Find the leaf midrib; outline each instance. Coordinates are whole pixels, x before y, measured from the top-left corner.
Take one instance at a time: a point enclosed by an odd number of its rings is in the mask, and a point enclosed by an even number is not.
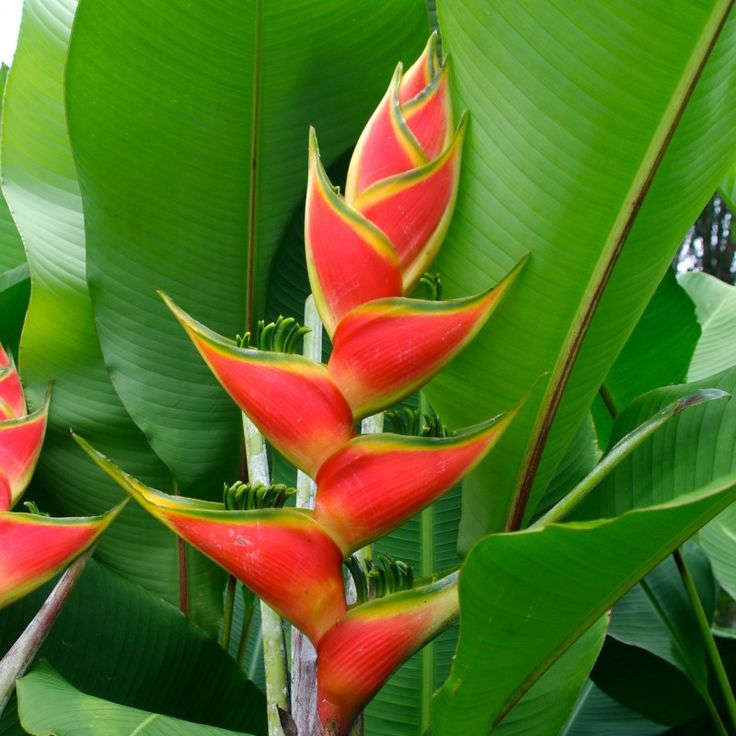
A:
[[[243,328],[247,331],[252,330],[253,324],[256,253],[256,210],[258,202],[257,191],[259,168],[259,158],[257,153],[259,142],[260,119],[261,71],[263,0],[256,0],[255,11],[254,43],[253,54],[253,78],[251,116],[251,125],[250,170],[249,174],[250,180],[248,223],[247,264],[245,311],[245,324]]]
[[[606,286],[656,173],[703,70],[731,10],[734,0],[721,0],[714,8],[683,71],[680,82],[674,90],[657,130],[634,178],[607,238],[601,254],[565,340],[557,362],[551,372],[551,377],[531,434],[531,447],[527,446],[505,528],[508,532],[521,528],[534,481],[553,422],[575,362]]]

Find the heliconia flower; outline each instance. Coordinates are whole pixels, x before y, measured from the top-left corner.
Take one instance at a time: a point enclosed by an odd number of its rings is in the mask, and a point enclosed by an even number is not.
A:
[[[467,123],[467,116],[463,116],[452,141],[443,153],[430,162],[401,174],[378,181],[360,194],[352,203],[354,208],[383,232],[391,242],[399,258],[404,292],[408,291],[428,268],[436,254],[449,225],[455,201],[462,149]]]
[[[11,512],[0,513],[0,608],[9,605],[43,584],[94,543],[123,507],[124,503],[104,515],[95,517],[55,519],[36,514]],[[2,492],[3,479],[0,475],[0,496]]]
[[[365,301],[385,297],[396,296],[402,294],[402,278],[398,256],[392,244],[385,234],[357,211],[350,207],[331,185],[319,158],[315,133],[312,128],[309,143],[309,167],[305,221],[305,235],[306,255],[309,278],[316,304],[327,331],[331,335],[342,316]]]
[[[448,81],[449,66],[440,60],[437,53],[437,35],[432,33],[421,57],[403,75],[401,63],[397,67],[387,91],[359,138],[350,161],[344,197],[350,204],[366,189],[377,181],[399,174],[426,163],[436,157],[446,146],[451,135],[452,112]]]
[[[0,497],[0,511],[7,510],[15,504],[29,483],[40,453],[46,428],[48,416],[49,397],[47,393],[43,406],[33,413],[0,421],[0,471],[7,480],[9,501],[7,506],[3,506]]]
[[[305,222],[305,239],[310,283],[320,315],[330,336],[344,315],[355,307],[370,300],[402,295],[411,289],[431,262],[447,229],[455,202],[466,123],[465,115],[453,135],[447,64],[438,59],[435,35],[420,58],[403,77],[399,64],[388,90],[359,139],[350,164],[344,199],[332,186],[320,162],[314,131],[310,131],[309,173]]]
[[[477,334],[517,276],[522,264],[518,264],[494,289],[483,294],[466,298],[439,302],[401,298],[375,300],[354,309],[341,321],[334,335],[333,351],[328,363],[328,372],[348,403],[356,419],[380,411],[413,393],[436,374]]]
[[[380,599],[364,603],[349,610],[321,640],[317,648],[317,707],[323,726],[337,736],[346,736],[358,714],[397,668],[410,656],[434,637],[452,621],[458,610],[457,572],[430,585],[392,594]]]
[[[301,356],[237,347],[235,343],[213,332],[178,308],[167,296],[163,297],[222,386],[265,436],[286,458],[313,477],[326,458],[354,434],[352,412],[324,366]]]
[[[77,442],[98,465],[148,511],[176,533],[239,579],[280,614],[304,632],[315,644],[346,610],[341,552],[329,535],[313,518],[311,512],[291,508],[238,511],[225,510],[223,504],[169,495],[148,487],[120,469],[80,438],[76,437]]]
[[[24,395],[19,375],[11,357],[6,354],[0,345],[0,421],[7,418],[24,416],[27,412]]]
[[[367,434],[352,439],[327,460],[318,473],[315,517],[339,544],[345,556],[391,531],[435,500],[475,467],[496,443],[517,413],[517,409],[447,438],[418,437],[389,434]]]

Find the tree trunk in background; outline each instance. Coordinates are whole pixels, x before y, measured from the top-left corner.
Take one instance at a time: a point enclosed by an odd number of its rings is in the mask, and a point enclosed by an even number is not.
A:
[[[727,283],[736,284],[736,234],[732,231],[733,215],[719,195],[715,194],[709,202],[688,233],[681,246],[676,259],[677,270],[681,272],[696,270],[710,274]]]

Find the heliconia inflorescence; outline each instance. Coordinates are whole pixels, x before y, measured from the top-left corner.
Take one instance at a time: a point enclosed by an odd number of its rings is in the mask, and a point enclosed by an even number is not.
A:
[[[407,297],[433,258],[447,228],[456,196],[466,116],[453,127],[446,60],[440,60],[434,35],[420,58],[404,75],[399,65],[385,96],[360,137],[351,161],[344,198],[331,184],[319,159],[315,132],[310,130],[305,235],[310,283],[322,321],[333,338],[333,351],[326,365],[289,352],[295,341],[232,340],[216,334],[187,314],[166,295],[161,295],[221,384],[274,448],[317,482],[315,510],[240,508],[164,494],[141,484],[78,438],[80,444],[102,469],[167,526],[233,574],[311,639],[318,651],[318,710],[324,726],[340,736],[347,734],[354,719],[396,667],[441,630],[458,613],[457,575],[347,607],[342,565],[354,551],[393,530],[446,492],[486,456],[511,422],[519,408],[454,435],[411,437],[386,433],[356,436],[355,425],[364,416],[385,410],[420,389],[481,330],[520,271],[521,263],[491,291],[451,301],[428,301]],[[259,334],[275,334],[279,328],[261,326]],[[288,322],[288,329],[300,338],[303,330]]]
[[[399,296],[409,292],[431,263],[448,227],[455,201],[467,118],[464,114],[453,132],[448,80],[448,64],[438,57],[436,35],[432,36],[422,55],[404,75],[399,64],[387,92],[360,137],[350,162],[344,198],[333,188],[320,161],[315,131],[310,131],[305,239],[310,283],[320,315],[331,336],[340,321],[352,308],[374,299]]]
[[[29,414],[19,375],[11,356],[0,345],[0,609],[38,587],[91,545],[112,519],[114,514],[91,518],[53,519],[38,514],[9,512],[19,500],[29,483],[41,451],[48,418],[49,394],[39,409]]]

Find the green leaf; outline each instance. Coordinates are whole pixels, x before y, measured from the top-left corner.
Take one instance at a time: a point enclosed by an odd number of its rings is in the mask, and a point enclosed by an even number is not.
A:
[[[680,282],[696,303],[698,317],[702,326],[702,335],[697,343],[687,377],[689,381],[700,380],[736,364],[736,340],[734,340],[734,325],[736,325],[736,287],[724,283],[709,275],[702,273],[688,273],[680,276]]]
[[[265,698],[221,648],[200,629],[170,605],[91,560],[40,651],[40,655],[74,686],[92,695],[135,707],[177,717],[260,734],[265,732]],[[50,589],[50,584],[4,610],[0,616],[0,652],[8,649],[41,605]]]
[[[25,250],[21,239],[4,196],[0,190],[0,273],[6,272],[19,266],[26,262]],[[8,70],[7,66],[0,64],[0,113],[2,112],[3,96]],[[0,184],[3,178],[0,175]]]
[[[623,643],[642,648],[683,671],[701,694],[708,695],[708,672],[705,645],[691,604],[673,559],[669,557],[628,593],[614,608],[609,634]],[[694,545],[686,545],[683,549],[683,555],[698,587],[700,597],[709,620],[712,619],[715,606],[716,591],[708,560],[703,551]]]
[[[634,506],[652,505],[671,500],[685,489],[704,486],[711,481],[736,471],[736,401],[711,401],[689,408],[649,438],[632,454],[623,460],[598,486],[578,510],[577,517],[589,519],[615,516]],[[613,442],[626,434],[666,406],[699,390],[717,389],[733,395],[736,390],[736,367],[702,381],[660,389],[647,394],[630,405],[619,417],[614,427]]]
[[[718,187],[718,190],[727,206],[732,212],[736,210],[736,164],[733,164],[725,174]]]
[[[6,349],[10,349],[16,357],[23,323],[27,309],[30,296],[30,280],[28,265],[24,263],[0,274],[0,342]]]
[[[701,530],[699,537],[700,543],[707,554],[713,567],[713,571],[719,583],[731,597],[736,598],[736,505],[732,505]]]
[[[24,5],[22,28],[12,70],[7,81],[2,133],[3,188],[27,248],[33,289],[21,346],[21,373],[32,398],[39,402],[50,380],[55,382],[46,442],[34,482],[45,509],[63,516],[95,515],[120,502],[120,491],[89,462],[69,438],[70,426],[135,475],[167,489],[171,484],[170,477],[122,406],[112,386],[100,353],[92,308],[85,281],[85,242],[82,203],[67,135],[63,101],[63,75],[69,34],[76,2],[59,3],[54,0],[30,0]],[[173,602],[179,599],[178,548],[176,538],[132,503],[100,542],[96,555],[103,562]],[[220,611],[221,574],[193,555],[189,581],[192,592],[191,610],[194,616],[213,631]]]
[[[701,333],[693,302],[686,292],[678,283],[673,270],[669,269],[646,308],[641,318],[606,377],[604,385],[601,390],[614,416],[639,395],[659,387],[683,382],[686,378],[692,356]]]
[[[67,736],[236,736],[236,732],[184,721],[136,709],[84,694],[72,687],[47,664],[41,664],[17,683],[20,720],[27,732],[39,736],[55,734]]]
[[[596,429],[592,415],[588,414],[583,420],[565,456],[562,460],[538,508],[539,513],[543,513],[560,500],[592,471],[599,459],[600,454],[596,434]]]
[[[435,697],[433,712],[434,732],[441,735],[460,734],[467,736],[486,734],[556,658],[640,578],[736,497],[736,472],[650,508],[637,508],[615,518],[558,525],[511,534],[493,534],[480,541],[468,555],[460,577],[461,635],[457,655],[448,681]],[[477,657],[478,651],[494,653],[492,657]]]
[[[682,671],[660,658],[639,647],[626,645],[609,636],[591,676],[597,686],[627,709],[637,713],[648,719],[671,726],[679,726],[705,718],[710,721],[703,698],[694,687],[692,683]]]
[[[572,515],[580,515],[580,506],[584,504],[585,500],[600,487],[601,483],[654,434],[661,430],[663,426],[679,417],[682,413],[709,402],[730,399],[730,393],[718,389],[701,389],[673,401],[629,431],[613,445],[591,472],[576,485],[567,495],[542,517],[535,522],[534,526],[566,519]]]
[[[103,353],[123,402],[182,487],[219,492],[224,477],[236,478],[241,433],[237,409],[217,384],[154,292],[162,288],[190,314],[222,334],[236,335],[263,313],[271,268],[278,243],[305,189],[308,124],[316,125],[327,161],[353,144],[387,86],[397,59],[413,60],[426,40],[427,20],[421,0],[401,0],[376,6],[368,13],[352,0],[252,2],[210,0],[185,4],[172,0],[131,4],[125,0],[104,0],[81,5],[69,53],[67,102],[70,133],[80,173],[89,238],[89,275]]]
[[[603,616],[580,637],[541,677],[525,694],[493,731],[494,736],[557,736],[565,724],[582,688],[585,683],[599,653],[605,637],[608,620],[608,616]]]
[[[736,144],[736,78],[732,61],[736,18],[727,24],[711,55],[711,49],[730,2],[679,3],[674,13],[670,2],[583,5],[571,0],[529,8],[523,4],[473,0],[439,6],[445,46],[453,54],[458,105],[471,111],[456,215],[437,263],[448,297],[480,290],[497,281],[528,250],[532,256],[512,291],[478,338],[431,387],[431,399],[449,423],[463,426],[508,408],[545,375],[500,445],[466,484],[463,548],[485,532],[502,529],[519,521],[526,493],[531,493],[530,513],[546,488],[592,400],[666,270],[681,237],[714,190],[728,164],[721,155],[722,146],[710,146],[715,130],[726,148]],[[567,386],[548,441],[549,422]],[[694,91],[700,67],[711,56]],[[472,405],[461,398],[473,391]]]
[[[666,731],[667,727],[648,721],[637,714],[625,708],[604,693],[590,681],[584,689],[569,720],[559,736],[621,736],[658,736]]]

